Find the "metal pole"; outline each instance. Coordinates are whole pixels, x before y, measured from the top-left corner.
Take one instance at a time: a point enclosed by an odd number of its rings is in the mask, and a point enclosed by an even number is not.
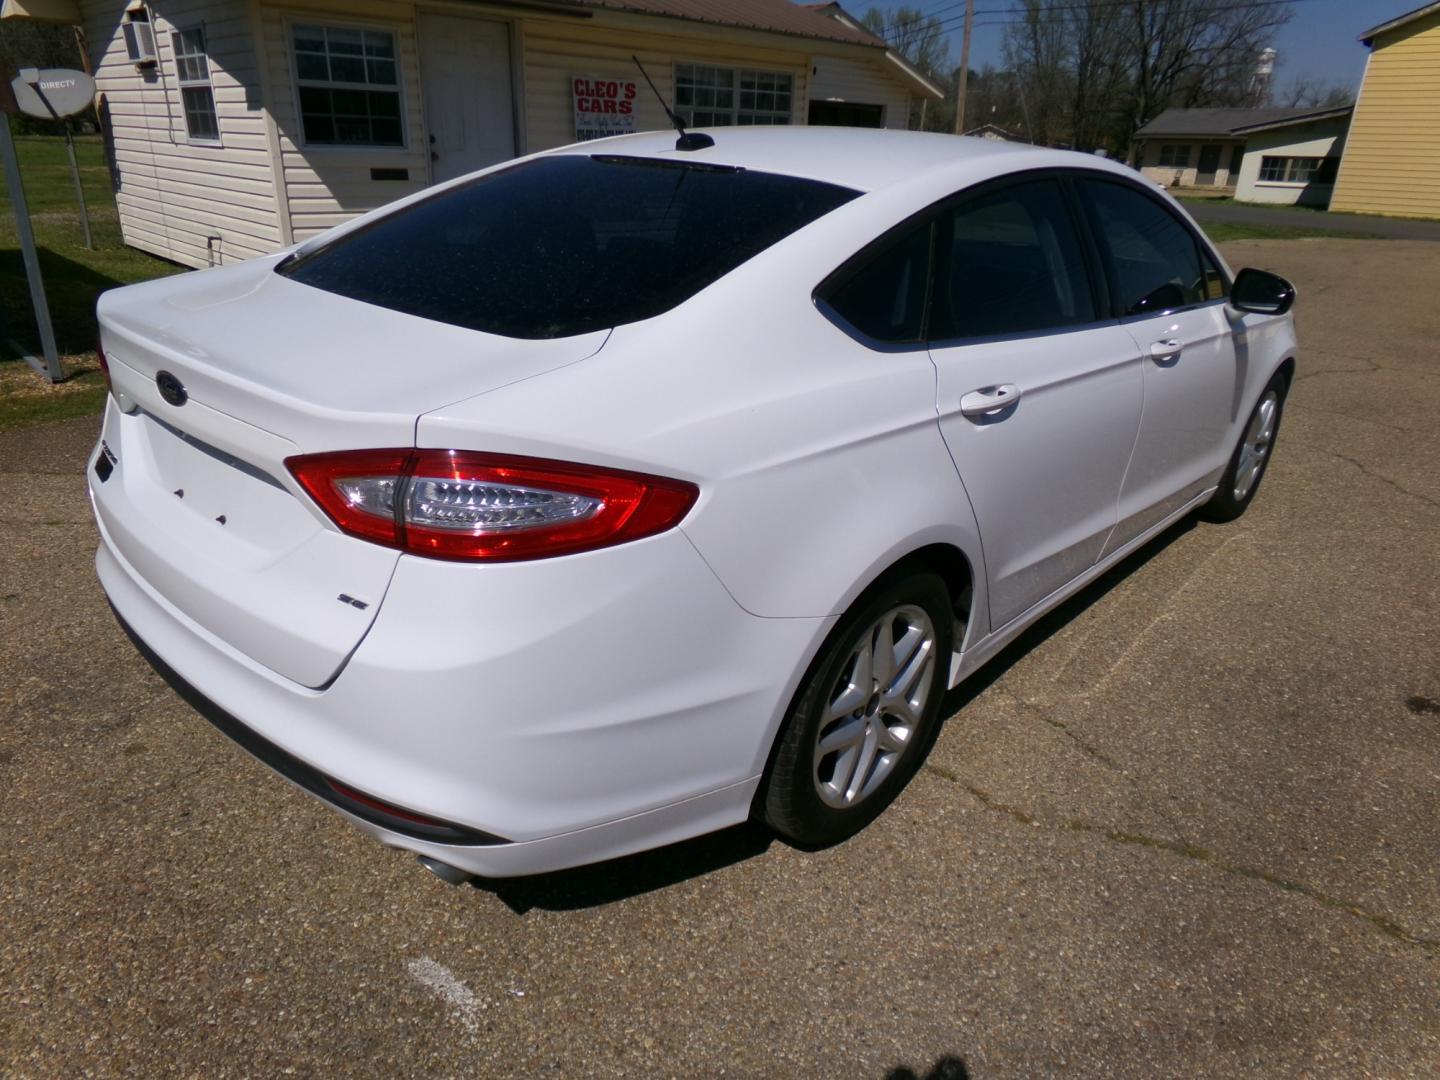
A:
[[[67,153],[80,214],[85,248],[89,250],[93,250],[88,212],[84,197],[82,184],[74,149],[71,127],[68,118],[62,119],[41,88],[38,81],[30,84],[53,118],[64,125]]]
[[[90,225],[88,217],[88,209],[84,197],[82,183],[74,148],[70,122],[68,118],[64,121],[67,152],[77,201],[79,208],[84,241],[84,247],[88,250],[93,250]]]
[[[26,353],[23,358],[39,373],[56,383],[63,377],[41,273],[18,161],[10,127],[9,116],[0,113],[0,155],[3,155],[5,175],[41,343],[44,363]]]
[[[957,82],[957,99],[954,134],[962,134],[965,129],[964,122],[967,93],[968,71],[974,12],[974,0],[966,0],[959,75]]]

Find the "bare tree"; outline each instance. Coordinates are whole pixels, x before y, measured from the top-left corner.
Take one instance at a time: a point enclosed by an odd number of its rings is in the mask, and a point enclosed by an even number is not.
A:
[[[1280,103],[1289,108],[1338,108],[1354,104],[1355,92],[1351,87],[1341,82],[1320,80],[1306,76],[1296,78],[1284,92],[1277,96]]]
[[[1017,0],[1015,16],[1006,29],[1005,46],[1008,63],[1024,77],[1037,140],[1124,152],[1134,131],[1167,108],[1258,104],[1255,71],[1262,49],[1273,32],[1292,18],[1289,5],[1261,0]]]
[[[923,125],[926,130],[939,131],[949,130],[953,123],[956,72],[951,67],[950,52],[945,30],[939,18],[906,6],[893,9],[869,8],[861,20],[867,28],[926,75],[946,88],[945,100],[928,102],[923,109],[918,103],[913,106],[909,126],[914,129]]]

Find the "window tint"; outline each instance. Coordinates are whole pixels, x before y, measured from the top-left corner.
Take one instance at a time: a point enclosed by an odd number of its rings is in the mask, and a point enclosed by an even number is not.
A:
[[[929,337],[936,340],[1015,334],[1053,329],[1094,321],[1097,313],[1077,232],[1057,182],[1039,181],[1007,188],[962,204],[939,218],[937,244],[940,267],[933,299]]]
[[[924,308],[931,251],[931,224],[927,222],[888,247],[831,293],[826,300],[835,313],[863,334],[885,343],[917,342],[922,338]]]
[[[1155,199],[1122,184],[1086,180],[1082,185],[1092,207],[1102,254],[1106,259],[1121,311],[1129,315],[1161,312],[1209,300],[1220,275],[1214,265],[1202,266],[1200,249],[1193,235],[1173,214]]]
[[[415,203],[278,268],[297,281],[372,304],[450,324],[518,338],[551,338],[583,333],[652,317],[669,309],[787,235],[857,196],[858,192],[833,185],[753,171],[635,158],[564,155],[536,160],[496,172]]]

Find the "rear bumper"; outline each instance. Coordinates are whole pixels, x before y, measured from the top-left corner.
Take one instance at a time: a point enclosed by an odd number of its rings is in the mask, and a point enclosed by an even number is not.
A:
[[[759,619],[740,610],[679,531],[583,556],[480,568],[404,556],[372,629],[329,688],[312,690],[276,675],[190,620],[150,587],[114,547],[102,524],[96,571],[122,624],[181,695],[236,741],[297,785],[324,799],[374,838],[491,878],[536,873],[627,854],[744,821],[776,730],[806,661],[833,620]],[[462,830],[464,842],[403,831],[321,786],[326,779]]]

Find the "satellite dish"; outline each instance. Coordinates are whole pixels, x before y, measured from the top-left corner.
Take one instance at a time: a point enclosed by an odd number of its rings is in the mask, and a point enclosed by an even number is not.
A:
[[[17,105],[22,112],[30,116],[47,119],[63,118],[82,112],[92,104],[96,91],[94,79],[83,71],[71,69],[53,68],[43,69],[23,68],[11,83]]]

